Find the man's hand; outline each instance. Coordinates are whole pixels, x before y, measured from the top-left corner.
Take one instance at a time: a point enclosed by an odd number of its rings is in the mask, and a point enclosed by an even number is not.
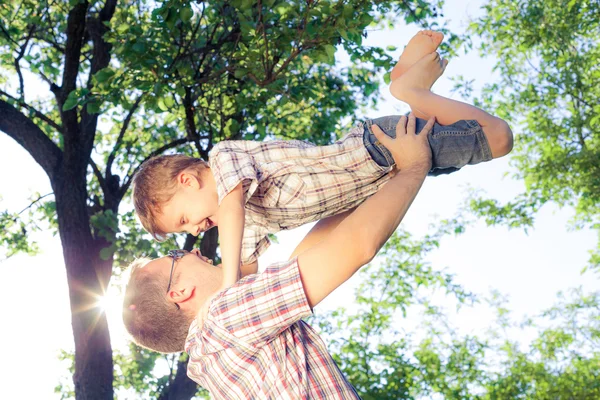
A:
[[[431,151],[428,140],[428,136],[434,124],[435,119],[431,118],[424,127],[421,132],[417,135],[415,131],[416,127],[415,115],[411,113],[407,119],[405,115],[401,117],[396,127],[396,137],[395,139],[388,136],[377,126],[373,124],[372,129],[375,136],[392,154],[398,170],[404,170],[416,168],[423,169],[427,171],[431,170],[432,160]]]

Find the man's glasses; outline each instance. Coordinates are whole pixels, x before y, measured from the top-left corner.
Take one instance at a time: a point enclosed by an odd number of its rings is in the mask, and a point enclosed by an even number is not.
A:
[[[172,258],[172,264],[170,274],[169,281],[167,289],[167,294],[168,294],[171,286],[175,262],[180,259],[189,252],[186,251],[177,249],[179,250],[169,250],[167,254],[168,256]],[[175,304],[178,310],[181,308],[179,306],[176,302]]]

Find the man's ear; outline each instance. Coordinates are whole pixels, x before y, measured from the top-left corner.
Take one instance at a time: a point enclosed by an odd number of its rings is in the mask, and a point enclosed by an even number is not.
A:
[[[189,285],[184,284],[180,285],[175,285],[167,294],[167,300],[173,303],[179,303],[177,304],[183,303],[191,299],[194,295],[196,287],[193,285]]]

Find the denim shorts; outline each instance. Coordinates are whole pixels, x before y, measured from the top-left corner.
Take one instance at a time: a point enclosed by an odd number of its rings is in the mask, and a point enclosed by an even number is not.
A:
[[[436,122],[428,138],[432,153],[432,168],[428,175],[432,176],[451,173],[458,170],[468,164],[475,164],[487,161],[492,159],[490,148],[481,126],[474,120],[461,120],[449,125],[441,125]],[[385,134],[393,138],[396,136],[396,126],[401,116],[395,115],[366,120],[362,125],[364,129],[363,139],[368,152],[376,163],[383,167],[389,167],[394,165],[392,154],[376,138],[371,130],[371,125],[378,125]],[[418,134],[426,124],[427,120],[416,118],[416,131]]]

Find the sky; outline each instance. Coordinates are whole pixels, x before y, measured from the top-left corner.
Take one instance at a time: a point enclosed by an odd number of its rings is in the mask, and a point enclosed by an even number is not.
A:
[[[444,238],[439,249],[433,252],[428,259],[436,269],[445,269],[455,275],[455,280],[467,289],[484,295],[494,288],[509,298],[508,306],[518,317],[537,313],[553,304],[559,291],[581,286],[587,291],[600,289],[600,278],[590,273],[580,274],[597,239],[596,234],[589,230],[571,231],[566,228],[574,210],[547,204],[537,216],[535,226],[527,233],[502,227],[488,227],[480,221],[460,236]],[[66,365],[56,359],[60,349],[73,350],[67,287],[60,240],[46,231],[35,235],[41,249],[40,255],[33,257],[18,255],[0,263],[0,277],[4,284],[0,296],[4,327],[0,334],[0,353],[11,369],[3,373],[4,382],[12,382],[2,391],[7,398],[44,399],[60,398],[53,392],[59,377],[66,374]],[[401,226],[417,236],[423,235],[430,224],[453,215],[464,202],[469,187],[483,190],[491,197],[505,202],[524,191],[524,183],[504,176],[512,171],[507,157],[487,163],[467,167],[455,174],[427,179]],[[23,149],[4,134],[0,132],[0,208],[18,212],[27,205],[32,193],[51,193],[49,181],[43,171]],[[452,86],[449,77],[461,75],[475,80],[475,90],[494,79],[493,60],[483,59],[474,51],[451,59],[444,75],[432,89],[439,94],[460,100],[460,95],[450,93]],[[485,305],[451,314],[451,322],[465,333],[482,333],[495,317]],[[419,29],[400,25],[391,30],[372,30],[364,42],[365,46],[398,46],[393,56],[399,56],[401,49]],[[278,234],[279,243],[272,246],[260,260],[262,266],[288,258],[291,252],[311,226],[303,227]],[[127,338],[121,326],[117,287],[111,287],[105,304],[114,348],[124,350],[127,345]],[[450,28],[458,32],[464,30],[468,18],[477,15],[481,1],[453,1],[444,10],[446,19],[450,20]],[[382,100],[376,110],[368,110],[363,115],[370,118],[407,112],[408,108],[390,96],[386,86],[382,84]],[[351,280],[317,307],[316,312],[337,307],[352,299],[355,281]],[[337,61],[341,66],[350,61],[338,53]],[[406,326],[416,326],[419,320],[416,315]],[[38,86],[40,90],[46,91],[45,86]]]

